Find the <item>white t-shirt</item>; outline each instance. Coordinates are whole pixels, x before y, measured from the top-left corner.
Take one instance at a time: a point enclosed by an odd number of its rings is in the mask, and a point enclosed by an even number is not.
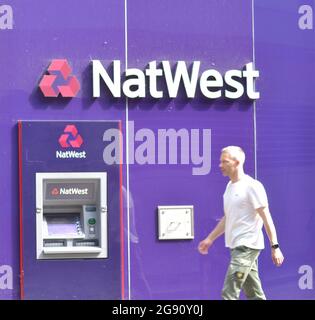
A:
[[[225,224],[225,243],[226,247],[233,248],[240,246],[246,246],[255,249],[264,249],[264,239],[262,231],[263,222],[256,209],[268,206],[268,199],[263,185],[258,181],[247,175],[244,175],[240,180],[234,183],[230,181],[227,185],[225,192],[223,196],[224,200],[224,210],[226,219]]]

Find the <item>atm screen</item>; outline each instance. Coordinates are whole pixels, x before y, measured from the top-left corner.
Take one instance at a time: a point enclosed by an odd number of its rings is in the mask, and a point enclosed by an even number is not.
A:
[[[48,233],[49,236],[64,235],[79,235],[82,233],[80,221],[80,213],[73,213],[69,214],[69,213],[62,214],[58,213],[59,214],[50,215],[46,215],[46,218]]]

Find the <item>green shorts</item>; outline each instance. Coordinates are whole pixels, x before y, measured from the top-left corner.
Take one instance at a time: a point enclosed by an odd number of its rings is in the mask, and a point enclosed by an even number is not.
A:
[[[231,250],[231,259],[226,275],[222,292],[222,298],[226,300],[235,300],[239,299],[240,293],[243,288],[245,294],[248,299],[253,300],[266,300],[266,298],[262,288],[261,283],[258,272],[258,257],[261,250],[253,249],[249,248],[245,246],[239,246]]]

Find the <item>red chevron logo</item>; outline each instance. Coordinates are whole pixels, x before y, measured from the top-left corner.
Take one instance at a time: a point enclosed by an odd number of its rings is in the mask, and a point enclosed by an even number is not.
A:
[[[59,190],[57,188],[53,188],[55,189],[52,189],[51,194],[52,195],[54,196],[59,195]]]
[[[67,125],[64,130],[64,133],[60,136],[59,141],[60,146],[64,148],[72,147],[75,148],[80,148],[83,142],[83,140],[80,134],[78,134],[78,131],[75,125]]]
[[[45,97],[57,97],[60,93],[62,97],[75,97],[80,89],[80,84],[77,78],[73,75],[71,75],[72,70],[67,60],[65,59],[53,59],[47,70],[48,74],[44,75],[39,84],[39,87]]]

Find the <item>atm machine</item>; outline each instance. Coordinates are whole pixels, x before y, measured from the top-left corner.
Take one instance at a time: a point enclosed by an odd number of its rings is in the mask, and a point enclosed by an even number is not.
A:
[[[120,163],[106,164],[103,158],[104,149],[103,136],[107,130],[120,130],[121,125],[119,121],[55,121],[38,120],[34,121],[19,121],[18,126],[19,147],[20,253],[20,270],[19,275],[21,299],[70,300],[104,299],[113,300],[124,298],[124,246],[122,233],[123,227],[122,187],[121,182],[121,167]],[[67,157],[58,156],[61,154],[71,155]],[[77,153],[85,157],[76,157]]]
[[[59,173],[36,173],[36,249],[37,259],[102,258],[106,258],[108,253],[107,248],[107,216],[106,193],[106,173],[94,172],[67,172]]]

